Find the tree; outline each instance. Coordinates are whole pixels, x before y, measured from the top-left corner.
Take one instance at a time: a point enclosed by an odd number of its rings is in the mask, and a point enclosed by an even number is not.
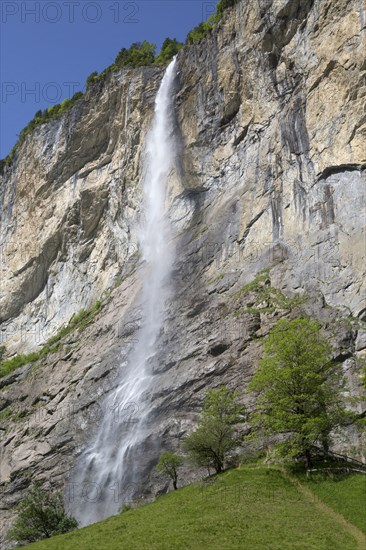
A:
[[[29,543],[56,535],[68,532],[77,528],[78,524],[77,520],[70,516],[65,512],[61,494],[60,492],[53,493],[42,488],[40,483],[37,482],[32,485],[27,494],[18,507],[18,516],[7,537],[10,540],[22,543]]]
[[[212,30],[213,26],[214,25],[209,22],[211,21],[206,21],[202,22],[189,32],[186,38],[186,44],[189,45],[194,44],[199,42]]]
[[[189,32],[186,38],[186,44],[189,45],[197,43],[201,41],[216,25],[221,19],[226,9],[233,6],[241,0],[222,0],[216,4],[216,14],[211,14],[207,21],[202,22]]]
[[[160,456],[158,463],[156,467],[158,472],[166,476],[172,480],[173,484],[174,490],[177,490],[178,473],[178,469],[181,465],[183,461],[181,457],[174,453],[168,452],[163,452]]]
[[[155,59],[155,63],[160,65],[164,65],[170,62],[174,56],[178,53],[183,46],[183,44],[179,42],[175,39],[166,38],[162,46],[161,50],[159,54]]]
[[[216,20],[218,21],[222,18],[224,11],[228,8],[233,6],[239,2],[241,0],[221,0],[216,6]]]
[[[148,42],[146,40],[141,43],[133,43],[129,49],[123,48],[118,54],[115,60],[114,64],[114,68],[117,69],[121,67],[138,67],[151,65],[155,62],[155,57],[156,45]]]
[[[282,435],[286,440],[276,446],[283,456],[304,458],[307,469],[311,464],[311,454],[314,446],[320,443],[327,452],[330,441],[330,433],[335,427],[344,423],[351,417],[344,407],[344,398],[341,392],[345,389],[345,381],[340,365],[331,360],[331,348],[328,342],[321,334],[321,324],[308,319],[298,318],[294,320],[281,320],[273,328],[264,344],[264,355],[259,367],[249,384],[248,389],[253,392],[259,392],[256,411],[251,419],[254,430],[265,435]]]
[[[88,88],[94,84],[94,83],[98,81],[98,76],[99,76],[97,71],[94,71],[87,77],[86,82],[86,88]]]
[[[218,474],[223,470],[228,453],[237,446],[239,441],[234,425],[244,420],[244,408],[241,404],[237,402],[237,391],[230,392],[225,385],[217,390],[209,390],[205,398],[204,403],[203,411],[196,430],[186,437],[183,444],[185,449],[190,456],[192,461],[199,466],[213,467]]]

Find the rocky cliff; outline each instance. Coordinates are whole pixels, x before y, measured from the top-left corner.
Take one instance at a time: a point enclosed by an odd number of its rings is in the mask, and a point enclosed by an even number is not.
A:
[[[182,49],[178,57],[175,137],[181,163],[170,179],[167,206],[175,231],[176,260],[172,285],[174,297],[168,305],[150,395],[153,405],[150,434],[141,452],[140,477],[147,493],[154,494],[160,485],[151,470],[160,448],[178,448],[181,436],[192,427],[200,408],[205,389],[223,384],[239,388],[246,405],[253,407],[253,398],[244,391],[260,357],[263,337],[280,317],[307,313],[320,320],[332,339],[337,359],[343,363],[353,393],[360,394],[359,361],[366,353],[365,264],[365,185],[366,147],[365,82],[366,8],[364,1],[277,0],[257,1],[247,0],[228,10],[222,22],[199,44]],[[66,501],[72,500],[69,482],[75,458],[103,416],[103,397],[123,374],[124,357],[136,339],[141,318],[140,269],[137,234],[141,216],[141,176],[144,142],[151,120],[155,96],[164,71],[153,67],[112,73],[104,83],[94,85],[77,105],[60,119],[38,127],[23,143],[12,166],[1,175],[1,335],[9,353],[30,351],[43,343],[83,308],[101,302],[91,323],[67,333],[56,350],[0,380],[1,482],[4,532],[13,514],[13,509],[32,479],[47,479],[55,487],[63,487]],[[337,442],[337,448],[363,457],[361,434],[351,427]],[[129,422],[138,416],[138,406],[132,403],[128,410],[120,411],[115,421]]]

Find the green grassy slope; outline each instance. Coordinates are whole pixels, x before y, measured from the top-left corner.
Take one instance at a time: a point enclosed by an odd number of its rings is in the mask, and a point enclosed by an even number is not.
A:
[[[321,501],[325,503],[337,512],[341,514],[349,521],[366,534],[366,475],[354,475],[343,477],[337,480],[318,480],[314,479],[309,481],[307,485]]]
[[[77,531],[27,546],[31,550],[95,550],[169,550],[194,550],[198,549],[243,550],[358,550],[359,544],[349,530],[317,507],[316,500],[308,499],[279,471],[262,467],[243,466],[239,469],[231,470],[215,478],[213,482],[191,485],[161,497],[154,502]],[[351,476],[346,478],[343,486],[335,484],[342,491],[336,496],[336,489],[331,491],[339,512],[338,504],[344,491],[344,500],[354,500],[353,490],[360,493],[363,476]],[[352,520],[353,513],[350,508],[348,519]]]

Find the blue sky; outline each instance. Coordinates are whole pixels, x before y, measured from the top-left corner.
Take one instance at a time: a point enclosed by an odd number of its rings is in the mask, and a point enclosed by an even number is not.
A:
[[[17,135],[39,109],[44,109],[83,89],[87,76],[95,70],[99,72],[112,63],[120,49],[128,46],[133,42],[147,40],[157,44],[158,50],[167,35],[183,41],[190,30],[214,11],[215,2],[196,0],[96,0],[47,0],[33,1],[3,0],[0,4],[0,69],[1,91],[0,114],[0,158],[5,157],[17,140]]]

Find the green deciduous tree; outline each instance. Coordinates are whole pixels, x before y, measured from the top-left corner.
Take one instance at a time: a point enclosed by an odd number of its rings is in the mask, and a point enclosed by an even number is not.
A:
[[[173,58],[180,50],[183,46],[183,44],[179,42],[175,39],[166,38],[162,46],[161,50],[159,54],[155,59],[155,63],[160,65],[164,65],[170,62]]]
[[[311,464],[311,454],[313,446],[321,444],[327,452],[332,429],[346,422],[350,417],[345,408],[345,400],[342,392],[345,388],[345,381],[340,365],[332,361],[331,346],[321,334],[321,326],[315,321],[302,318],[292,320],[281,320],[274,326],[264,344],[264,355],[259,367],[248,387],[250,391],[259,393],[256,412],[252,415],[251,420],[255,432],[268,435],[275,434],[284,436],[285,441],[276,446],[283,456],[303,457],[308,468]]]
[[[70,516],[65,512],[61,494],[59,492],[53,493],[42,488],[40,483],[34,483],[29,490],[27,496],[23,499],[18,507],[18,516],[8,534],[7,539],[21,543],[29,543],[56,535],[68,532],[77,528],[78,524],[77,520]]]
[[[183,461],[181,457],[174,453],[168,452],[163,452],[160,456],[158,463],[156,467],[158,472],[166,476],[172,480],[173,484],[174,490],[177,490],[178,473],[178,469],[181,465]]]
[[[244,420],[244,407],[237,400],[237,392],[230,392],[227,387],[223,386],[217,390],[209,390],[205,398],[203,411],[197,426],[196,430],[186,437],[183,444],[185,449],[190,456],[192,461],[199,466],[213,467],[218,474],[223,470],[228,453],[238,445],[239,438],[234,426],[239,422]]]
[[[123,48],[118,54],[115,60],[114,64],[116,68],[125,67],[136,67],[147,66],[153,64],[155,60],[156,45],[148,42],[146,40],[141,43],[133,43],[129,49]]]

